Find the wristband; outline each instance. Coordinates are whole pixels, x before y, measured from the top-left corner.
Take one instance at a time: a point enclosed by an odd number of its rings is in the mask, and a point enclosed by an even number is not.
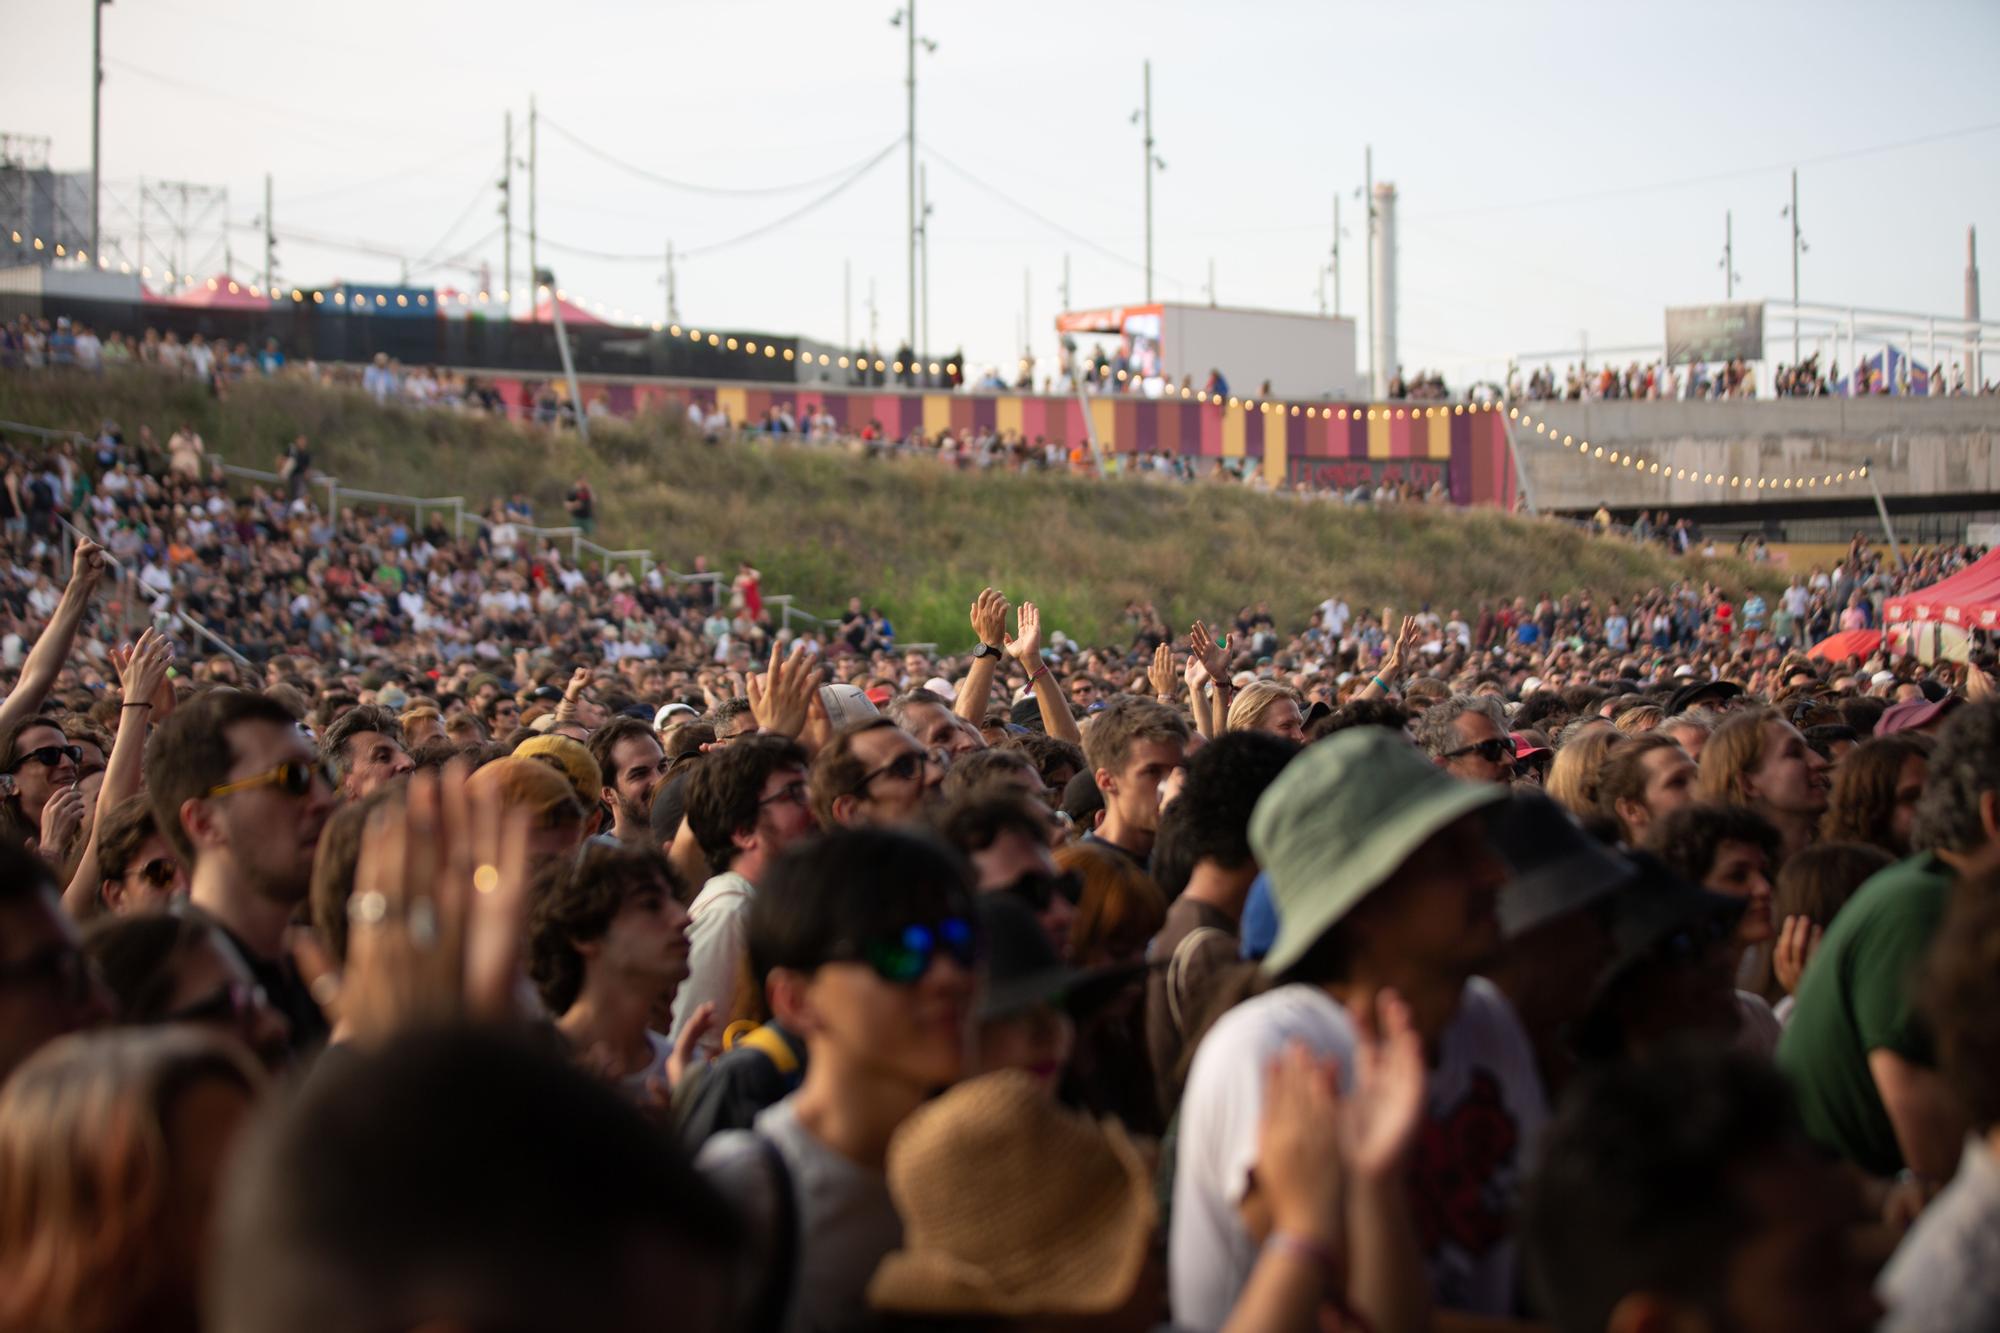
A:
[[[1267,1239],[1266,1247],[1276,1249],[1307,1261],[1318,1268],[1328,1289],[1338,1291],[1341,1287],[1341,1265],[1331,1249],[1316,1239],[1297,1233],[1275,1230]]]
[[[1030,674],[1028,682],[1031,687],[1039,678],[1052,674],[1047,665],[1043,663],[1037,666]]]
[[[121,709],[140,708],[150,710],[153,706],[150,702],[140,701],[126,702],[120,705]]]
[[[1377,674],[1372,679],[1373,684],[1379,687],[1386,693],[1391,692],[1390,688],[1381,675]]]

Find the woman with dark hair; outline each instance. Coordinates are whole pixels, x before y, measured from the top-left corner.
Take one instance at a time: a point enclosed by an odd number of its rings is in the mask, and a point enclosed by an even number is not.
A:
[[[1819,829],[1822,837],[1830,841],[1859,842],[1877,846],[1894,858],[1908,856],[1917,803],[1924,790],[1930,755],[1935,744],[1930,737],[1910,731],[1871,738],[1851,751],[1835,772],[1829,807]]]
[[[206,1264],[212,1200],[241,1130],[264,1083],[261,1075],[232,1041],[192,1030],[124,1029],[60,1038],[21,1066],[0,1090],[0,1327],[89,1333],[190,1333],[199,1328],[199,1287]]]
[[[168,911],[104,918],[85,932],[84,951],[94,961],[115,998],[120,1021],[134,1025],[189,1024],[235,1037],[268,1068],[278,1070],[289,1060],[290,1024],[270,1003],[234,944],[211,922],[194,911]]]

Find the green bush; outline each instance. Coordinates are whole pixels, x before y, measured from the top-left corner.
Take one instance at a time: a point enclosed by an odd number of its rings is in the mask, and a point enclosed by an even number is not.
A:
[[[1351,509],[1216,485],[1081,481],[1061,475],[953,472],[925,459],[861,461],[844,450],[764,441],[711,445],[688,436],[675,416],[594,422],[592,440],[482,418],[377,406],[362,394],[288,380],[243,382],[218,401],[196,384],[136,371],[104,377],[0,375],[0,418],[94,432],[105,419],[119,421],[130,439],[147,423],[162,441],[186,419],[227,462],[272,470],[286,442],[303,430],[320,469],[351,487],[426,496],[463,495],[469,510],[520,489],[533,500],[541,523],[563,524],[562,495],[579,475],[589,477],[600,501],[596,540],[609,547],[647,547],[672,568],[686,570],[699,553],[725,573],[747,558],[761,569],[767,594],[793,593],[800,608],[833,617],[855,592],[886,611],[905,640],[966,646],[970,600],[987,583],[1042,606],[1045,632],[1058,628],[1085,643],[1122,640],[1121,608],[1133,598],[1155,602],[1174,625],[1229,619],[1244,605],[1265,599],[1282,624],[1301,624],[1313,605],[1335,591],[1356,607],[1475,611],[1480,599],[1579,591],[1624,599],[1684,576],[1774,592],[1782,581],[1774,572],[1731,561],[1674,561],[1656,549],[1594,538],[1570,525],[1485,511],[1436,508]]]

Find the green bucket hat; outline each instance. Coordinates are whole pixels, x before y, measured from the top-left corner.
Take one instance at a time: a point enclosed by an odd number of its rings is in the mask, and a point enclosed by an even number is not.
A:
[[[1509,789],[1499,784],[1466,782],[1448,775],[1388,728],[1350,727],[1308,747],[1288,765],[1257,802],[1250,825],[1250,845],[1269,880],[1280,923],[1276,940],[1262,963],[1267,973],[1280,974],[1298,961],[1320,937],[1398,869],[1430,837],[1468,813],[1504,800]]]

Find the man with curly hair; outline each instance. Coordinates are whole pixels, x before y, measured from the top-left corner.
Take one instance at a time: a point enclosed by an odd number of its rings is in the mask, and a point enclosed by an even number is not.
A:
[[[667,1083],[666,1065],[672,1049],[654,1022],[663,1026],[674,993],[688,974],[687,911],[679,900],[677,879],[663,856],[652,848],[592,842],[575,858],[564,858],[549,869],[538,887],[529,927],[530,972],[558,1028],[578,1052],[631,1093],[644,1093],[649,1082]]]

